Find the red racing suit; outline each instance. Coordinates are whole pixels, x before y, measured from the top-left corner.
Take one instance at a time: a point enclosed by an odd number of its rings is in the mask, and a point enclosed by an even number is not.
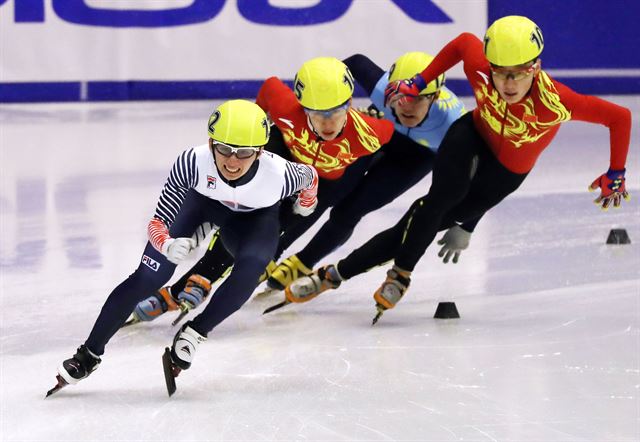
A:
[[[427,84],[462,60],[465,74],[473,89],[477,105],[473,112],[474,125],[501,164],[514,173],[522,174],[531,171],[540,153],[550,144],[562,122],[572,120],[603,124],[610,129],[610,169],[617,170],[624,169],[630,140],[631,114],[628,109],[596,97],[579,94],[553,79],[543,71],[538,74],[529,93],[518,103],[509,105],[500,97],[491,80],[490,65],[484,55],[482,42],[473,34],[463,33],[444,47],[426,69],[420,74]]]
[[[393,123],[387,120],[382,120],[362,114],[352,109],[348,112],[346,124],[341,134],[335,140],[327,141],[316,135],[310,127],[304,108],[299,104],[293,91],[276,77],[270,77],[263,84],[258,93],[256,103],[269,114],[270,118],[283,134],[284,140],[294,159],[298,162],[314,166],[321,178],[332,180],[342,177],[346,168],[359,158],[373,153],[390,140],[394,130]]]

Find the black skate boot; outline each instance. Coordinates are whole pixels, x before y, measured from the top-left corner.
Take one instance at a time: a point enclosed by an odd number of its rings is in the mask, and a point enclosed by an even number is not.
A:
[[[101,362],[100,358],[89,351],[85,345],[81,345],[73,357],[64,361],[58,369],[60,375],[68,384],[76,384],[81,380],[87,378],[92,372],[96,370]]]
[[[101,362],[100,358],[89,351],[85,345],[81,345],[73,357],[64,361],[58,368],[58,373],[56,377],[58,384],[47,392],[46,397],[50,396],[69,384],[76,384],[81,380],[87,378],[92,372],[96,370]]]

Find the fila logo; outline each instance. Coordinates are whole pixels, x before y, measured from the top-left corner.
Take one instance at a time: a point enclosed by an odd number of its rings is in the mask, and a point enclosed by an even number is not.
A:
[[[160,263],[154,260],[148,256],[147,255],[143,255],[142,259],[142,263],[144,264],[152,270],[156,272],[157,272],[160,266]]]
[[[294,129],[293,121],[288,119],[283,118],[279,118],[277,119],[284,123],[292,129]]]
[[[207,176],[207,188],[210,189],[215,189],[216,187],[216,177],[215,177],[208,175]]]

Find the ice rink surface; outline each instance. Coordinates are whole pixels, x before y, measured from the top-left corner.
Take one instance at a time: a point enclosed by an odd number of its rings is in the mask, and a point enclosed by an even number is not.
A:
[[[0,263],[1,291],[0,440],[5,441],[577,441],[640,441],[640,178],[639,143],[640,97],[608,97],[634,111],[634,125],[626,178],[633,199],[620,210],[599,211],[586,187],[609,166],[608,131],[604,127],[577,122],[566,123],[521,188],[481,221],[458,265],[441,264],[434,244],[417,266],[407,296],[374,327],[370,324],[375,312],[372,295],[385,276],[383,267],[351,280],[307,304],[287,307],[264,317],[260,312],[281,298],[252,300],[209,335],[209,341],[200,347],[192,368],[177,379],[178,393],[168,399],[161,369],[161,353],[174,336],[173,314],[119,332],[108,345],[100,368],[88,379],[44,401],[44,393],[55,384],[56,367],[83,343],[108,293],[136,268],[146,239],[146,226],[170,167],[180,150],[206,142],[206,122],[215,102],[156,102],[134,103],[5,105],[0,108]],[[366,217],[351,240],[324,260],[332,263],[380,230],[394,223],[414,199],[428,191],[429,177],[392,204]],[[432,317],[439,301],[455,301],[462,318],[442,321]],[[610,228],[627,228],[632,244],[605,246]],[[288,251],[295,253],[311,231]]]

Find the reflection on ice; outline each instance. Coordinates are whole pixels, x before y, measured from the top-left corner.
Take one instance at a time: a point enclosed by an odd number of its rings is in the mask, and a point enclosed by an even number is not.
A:
[[[3,171],[0,175],[1,383],[0,420],[2,440],[307,440],[492,441],[501,440],[588,441],[634,441],[640,439],[640,251],[638,131],[633,132],[627,176],[632,199],[623,209],[600,213],[584,189],[608,165],[607,130],[578,123],[567,123],[522,188],[482,220],[459,264],[442,265],[431,247],[415,271],[408,295],[374,327],[369,326],[375,311],[372,294],[384,277],[384,268],[376,269],[305,305],[291,305],[264,317],[261,312],[282,297],[252,300],[208,337],[191,369],[178,377],[178,393],[167,399],[160,361],[162,351],[174,335],[170,316],[120,331],[109,344],[101,368],[88,379],[43,402],[44,392],[54,384],[55,369],[85,338],[107,294],[135,268],[146,238],[146,224],[176,152],[205,139],[203,122],[214,103],[150,103],[5,106],[0,112],[0,137]],[[401,216],[412,200],[428,190],[428,178],[392,204],[365,218],[349,241],[324,261],[331,263]],[[438,301],[455,301],[462,318],[455,320],[432,319]],[[628,229],[631,245],[605,246],[606,235],[614,226]],[[636,97],[614,97],[615,101],[633,108],[635,121],[640,117],[640,103]]]

